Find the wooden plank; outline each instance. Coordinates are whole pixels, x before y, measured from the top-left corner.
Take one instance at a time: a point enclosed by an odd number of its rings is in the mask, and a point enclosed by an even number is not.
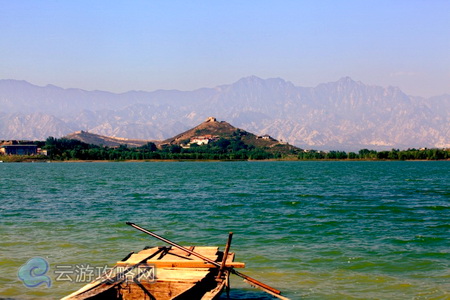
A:
[[[190,269],[182,268],[161,268],[156,271],[156,281],[170,281],[193,282],[198,282],[204,279],[208,275],[210,271],[207,269],[198,269],[194,268]]]
[[[176,248],[169,250],[166,254],[161,257],[159,253],[150,259],[153,261],[171,260],[169,261],[178,260],[182,260],[186,259],[191,260],[202,261],[201,259],[192,255],[188,256],[188,253]],[[156,248],[152,248],[140,251],[140,252],[132,254],[126,261],[130,264],[134,264],[139,262],[143,260],[144,258],[154,254],[159,251],[158,247],[154,247]],[[198,253],[213,260],[216,260],[218,255],[218,247],[196,247],[194,251]]]
[[[151,259],[147,260],[147,264],[153,265],[157,268],[177,267],[184,268],[213,268],[217,266],[207,263],[200,259],[193,256],[191,256],[189,260],[181,257],[175,256],[166,256],[159,260]],[[117,262],[117,266],[124,267],[129,267],[134,265],[138,262],[142,261],[141,256],[134,254],[126,261],[121,261]],[[234,262],[235,253],[230,252],[227,258],[226,267],[241,268],[245,268],[245,263],[239,262]],[[136,257],[132,256],[136,255]]]
[[[152,265],[158,268],[170,268],[174,267],[181,268],[216,268],[216,266],[202,261],[168,261],[160,260],[162,261],[157,261],[147,260],[147,264],[151,266]],[[241,268],[245,268],[245,263],[239,262],[230,262],[227,260],[225,267]],[[119,261],[116,266],[125,267],[130,267],[134,265],[133,263]]]
[[[212,259],[216,258],[218,253],[219,248],[217,247],[195,247],[193,251],[197,253]],[[199,258],[191,256],[186,252],[182,250],[177,248],[174,248],[169,251],[169,255],[171,253],[176,255],[187,256],[194,259],[199,259]],[[189,250],[189,247],[185,247],[188,248]]]

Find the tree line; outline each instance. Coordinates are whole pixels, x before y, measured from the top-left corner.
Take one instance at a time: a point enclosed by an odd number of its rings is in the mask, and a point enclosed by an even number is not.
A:
[[[187,160],[249,160],[247,159],[259,160],[281,158],[280,154],[270,152],[263,149],[248,145],[237,139],[228,140],[223,138],[209,144],[200,146],[194,144],[189,148],[183,148],[178,145],[168,145],[159,149],[154,143],[150,142],[140,147],[129,147],[126,145],[121,145],[117,147],[106,147],[89,144],[76,140],[50,137],[44,142],[42,142],[40,146],[47,151],[48,158],[55,160],[160,160],[176,160],[180,159]]]
[[[298,155],[298,159],[303,160],[324,160],[328,159],[337,160],[413,160],[445,160],[450,159],[450,149],[409,149],[405,150],[393,149],[389,151],[378,151],[366,149],[361,149],[358,153],[354,152],[334,151],[325,152],[321,151],[312,151],[302,152]]]
[[[298,149],[287,152],[281,152],[245,144],[238,136],[227,139],[222,138],[203,146],[193,144],[188,148],[184,148],[178,145],[167,145],[161,148],[150,142],[140,147],[130,147],[123,145],[116,147],[107,147],[90,144],[71,139],[50,137],[43,141],[36,141],[37,146],[48,151],[46,157],[24,157],[10,158],[9,161],[21,161],[31,158],[58,160],[109,160],[113,161],[134,160],[257,160],[278,159],[301,160],[446,160],[450,159],[450,149],[409,149],[405,150],[393,149],[389,151],[379,151],[364,149],[357,152],[331,151],[327,152],[314,150],[304,151]]]

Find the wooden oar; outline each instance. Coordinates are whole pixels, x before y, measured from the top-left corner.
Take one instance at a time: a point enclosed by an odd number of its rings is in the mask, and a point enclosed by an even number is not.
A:
[[[179,249],[199,258],[219,268],[221,267],[221,264],[206,257],[200,254],[190,250],[158,235],[135,224],[130,222],[126,222],[126,224],[131,226],[162,241],[163,241]],[[232,268],[229,268],[230,272],[242,278],[247,282],[253,285],[260,287],[264,291],[270,291],[269,295],[270,294],[281,299],[288,299],[279,295],[282,292],[257,280],[246,275],[236,271]]]

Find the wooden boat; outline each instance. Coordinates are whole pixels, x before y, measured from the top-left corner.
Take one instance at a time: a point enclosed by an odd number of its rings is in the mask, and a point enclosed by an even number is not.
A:
[[[137,253],[133,252],[115,265],[111,270],[79,290],[61,299],[64,300],[106,300],[111,299],[134,300],[142,299],[161,300],[205,300],[218,299],[223,289],[229,290],[229,277],[231,273],[243,278],[245,282],[266,292],[280,299],[289,300],[282,296],[280,291],[235,270],[235,268],[245,268],[245,263],[234,262],[234,253],[229,252],[232,236],[230,232],[224,252],[220,251],[218,247],[183,247],[133,223],[127,222],[127,224],[172,246],[147,248]]]
[[[123,260],[118,262],[111,271],[63,299],[68,300],[90,299],[94,300],[101,299],[121,299],[125,300],[146,299],[167,300],[172,299],[176,300],[187,299],[217,299],[221,293],[228,285],[230,272],[228,268],[245,268],[245,263],[233,262],[235,253],[229,253],[225,264],[226,268],[218,278],[219,268],[197,257],[176,248],[168,247],[152,247],[136,253],[132,253]],[[224,253],[216,247],[189,247],[188,249],[217,262],[222,262]]]

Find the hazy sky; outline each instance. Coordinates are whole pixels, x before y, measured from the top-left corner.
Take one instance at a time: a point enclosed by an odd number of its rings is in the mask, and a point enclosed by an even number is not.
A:
[[[410,95],[429,96],[450,93],[450,0],[384,0],[373,1],[369,0],[349,1],[344,0],[272,1],[192,1],[26,1],[0,0],[0,79],[21,79],[39,85],[53,84],[63,87],[76,87],[89,90],[97,89],[118,92],[133,90],[175,89],[188,90],[231,83],[245,76],[254,75],[264,78],[280,77],[300,86],[314,86],[320,83],[334,81],[346,75],[370,85],[397,86]]]

